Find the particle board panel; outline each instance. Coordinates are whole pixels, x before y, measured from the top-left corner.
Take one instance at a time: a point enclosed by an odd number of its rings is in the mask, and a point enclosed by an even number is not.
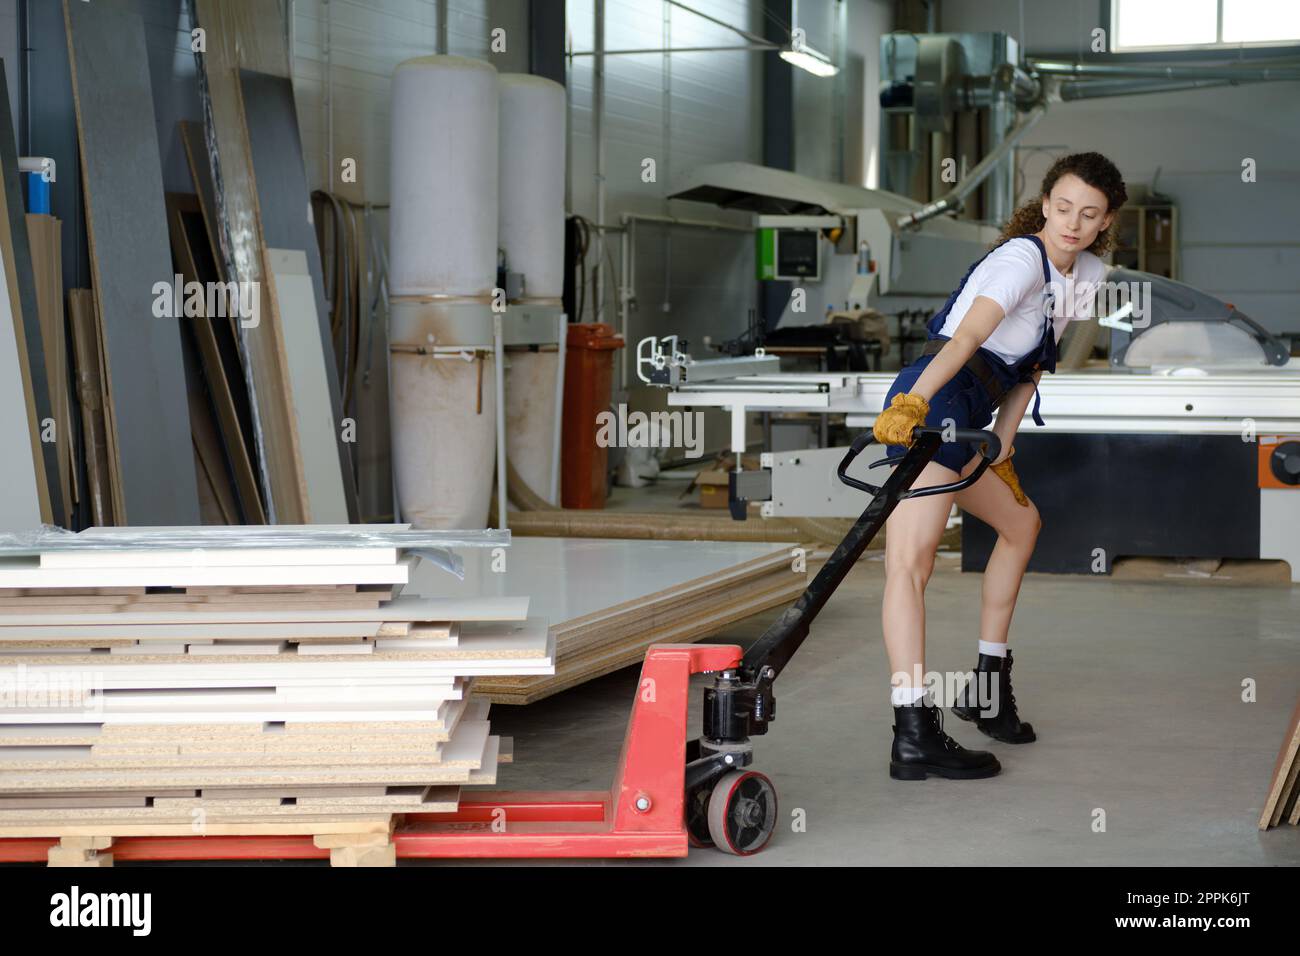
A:
[[[76,393],[82,416],[82,436],[91,519],[98,525],[113,524],[113,494],[109,465],[104,403],[104,386],[101,374],[100,336],[93,292],[83,289],[73,289],[68,292],[68,325],[72,337],[76,377]]]
[[[165,592],[138,596],[100,596],[66,597],[35,595],[18,598],[0,597],[0,612],[45,617],[71,615],[154,614],[163,615],[191,611],[201,614],[225,612],[254,613],[273,609],[289,614],[320,612],[324,609],[353,614],[356,619],[377,619],[381,598],[356,593],[299,595],[285,594],[220,596]]]
[[[484,648],[483,655],[466,646],[415,651],[375,651],[360,661],[353,655],[312,654],[304,658],[284,647],[275,652],[196,655],[115,656],[110,654],[37,654],[13,656],[7,659],[22,666],[22,675],[8,675],[8,666],[0,666],[0,677],[11,679],[16,690],[25,687],[27,681],[57,680],[71,674],[83,674],[100,687],[200,687],[268,685],[287,686],[329,681],[349,681],[357,685],[382,679],[433,680],[484,674],[547,674],[554,671],[554,637],[543,629],[540,638],[545,648],[534,645],[528,657],[511,656],[515,650],[502,644]]]
[[[177,321],[154,317],[154,284],[171,278],[158,144],[143,27],[136,5],[128,0],[103,0],[93,3],[64,0],[64,10],[77,121],[96,302],[101,320],[107,390],[110,396],[111,469],[120,479],[116,520],[138,524],[196,524],[198,520],[197,486],[189,433],[184,372]]]
[[[397,753],[402,754],[436,754],[441,745],[450,739],[450,734],[445,731],[435,734],[374,734],[343,737],[324,735],[297,735],[269,734],[256,737],[249,735],[230,735],[197,739],[148,737],[129,739],[115,739],[110,742],[47,744],[38,745],[77,748],[99,758],[121,755],[150,755],[297,754],[336,755],[345,760],[352,755]]]
[[[351,816],[327,817],[302,820],[265,821],[261,820],[209,822],[201,828],[203,836],[247,836],[266,835],[287,836],[294,835],[315,836],[327,833],[388,833],[391,827],[391,818],[388,813]],[[187,815],[183,822],[163,823],[106,820],[92,823],[64,823],[54,819],[49,822],[8,824],[0,827],[0,837],[57,837],[82,836],[102,837],[161,836],[192,837],[196,835],[195,821]]]
[[[108,791],[154,787],[289,786],[378,783],[397,786],[468,783],[472,771],[484,769],[489,751],[489,728],[485,722],[463,723],[443,749],[441,761],[437,765],[415,766],[396,764],[350,767],[335,766],[258,768],[226,767],[169,768],[165,771],[147,769],[115,771],[99,770],[43,770],[37,777],[26,771],[12,771],[0,763],[0,791],[12,794],[29,793],[52,789]]]
[[[292,410],[296,427],[307,495],[306,513],[309,521],[347,523],[350,510],[355,515],[355,499],[350,509],[343,471],[340,466],[341,429],[331,407],[329,372],[333,362],[332,351],[327,352],[323,346],[317,316],[317,308],[306,256],[300,249],[265,248],[265,271],[273,317],[281,332],[292,399]]]
[[[275,723],[270,722],[187,724],[74,724],[0,725],[0,745],[39,746],[64,743],[91,746],[100,743],[170,740],[190,742],[200,738],[205,744],[211,739],[258,741],[265,738],[316,737],[345,741],[377,735],[414,741],[426,739],[442,741],[448,736],[454,712],[470,717],[466,698],[442,701],[439,721],[387,722],[377,726],[363,722]],[[476,710],[471,719],[482,720],[487,718]]]
[[[379,631],[380,621],[363,622],[211,623],[204,621],[164,621],[160,623],[140,623],[133,620],[122,624],[94,624],[0,625],[0,661],[8,650],[7,645],[10,640],[62,642],[71,643],[88,639],[120,638],[143,642],[154,641],[173,642],[179,639],[208,638],[230,641],[251,642],[273,638],[284,640],[327,637],[351,639],[372,637]],[[224,649],[207,651],[203,653],[231,653],[230,645],[213,645]],[[253,653],[247,646],[239,648],[239,653]],[[0,621],[5,621],[6,616],[0,614]]]
[[[7,85],[0,75],[0,262],[3,269],[4,309],[0,314],[0,375],[4,379],[0,437],[5,441],[6,457],[5,479],[13,471],[15,502],[0,504],[4,529],[27,530],[41,522],[65,522],[61,496],[50,496],[51,482],[57,484],[59,444],[40,440],[44,422],[53,418],[35,280],[23,200],[23,193]],[[62,435],[63,424],[56,421],[56,438]],[[38,521],[30,522],[33,500]]]
[[[119,726],[140,725],[155,725],[173,718],[179,724],[201,724],[205,719],[220,725],[241,718],[251,724],[270,722],[319,722],[323,724],[333,724],[350,719],[355,723],[370,726],[419,722],[435,723],[443,712],[441,703],[378,708],[371,704],[359,706],[343,702],[324,705],[274,703],[256,708],[240,710],[222,707],[171,713],[157,710],[121,712],[90,711],[83,717],[86,723],[110,720]],[[76,722],[80,715],[78,711],[47,712],[28,715],[17,713],[5,716],[10,722],[19,722],[29,716],[29,723],[38,724],[47,719],[54,719],[64,723]]]
[[[292,330],[287,315],[283,326],[291,367],[295,344],[306,353],[321,355],[321,415],[328,420],[330,433],[336,438],[329,447],[335,461],[331,476],[338,476],[346,514],[354,521],[360,520],[349,445],[337,440],[344,417],[317,235],[311,216],[311,197],[306,175],[292,81],[288,78],[243,68],[238,77],[256,189],[255,202],[266,248],[301,253],[312,309],[301,306],[302,323]],[[296,372],[293,387],[296,405],[303,401]],[[309,482],[315,478],[309,470]]]
[[[23,626],[43,626],[64,628],[93,628],[105,625],[119,626],[140,625],[148,627],[187,625],[202,627],[216,625],[253,624],[265,626],[314,625],[300,628],[303,637],[315,634],[320,626],[351,627],[337,632],[344,635],[378,636],[386,617],[382,607],[359,610],[275,610],[278,604],[268,603],[265,608],[257,608],[226,610],[222,604],[206,603],[191,605],[187,602],[178,611],[173,603],[159,604],[157,610],[139,610],[133,605],[119,605],[119,611],[59,614],[59,621],[51,621],[48,613],[31,614],[20,608],[14,611],[0,607],[0,637]],[[447,636],[447,626],[443,625],[439,634]]]
[[[191,806],[173,806],[169,803],[163,808],[159,808],[156,800],[153,806],[129,807],[119,809],[77,808],[18,811],[0,811],[0,829],[24,825],[107,825],[113,828],[114,835],[124,835],[112,825],[119,822],[130,826],[189,825],[191,835],[203,835],[207,830],[206,824],[217,822],[224,824],[253,823],[271,824],[279,820],[301,821],[354,819],[361,820],[395,812],[402,812],[402,805],[365,803],[314,808],[275,802],[244,807],[231,807],[199,802]],[[407,812],[429,812],[415,804],[416,810]]]

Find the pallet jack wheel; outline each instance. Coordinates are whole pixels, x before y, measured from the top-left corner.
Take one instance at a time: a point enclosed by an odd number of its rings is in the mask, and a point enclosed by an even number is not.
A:
[[[709,798],[707,810],[708,829],[713,842],[718,848],[735,855],[751,855],[763,849],[773,834],[777,818],[777,797],[774,784],[759,771],[730,771],[717,781]]]
[[[685,809],[685,822],[690,846],[697,848],[711,848],[714,844],[709,831],[708,808],[712,788],[708,786],[701,786],[686,792]]]

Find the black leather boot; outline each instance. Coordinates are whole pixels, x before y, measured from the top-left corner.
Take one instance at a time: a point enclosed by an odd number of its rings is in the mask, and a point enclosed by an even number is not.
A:
[[[994,739],[1011,744],[1020,744],[1036,741],[1036,735],[1031,724],[1020,720],[1011,683],[1012,653],[1009,649],[1005,658],[980,653],[974,678],[963,688],[952,711],[961,719],[975,722],[979,730]]]
[[[890,777],[901,780],[922,780],[933,774],[952,779],[970,779],[990,777],[1000,772],[1000,764],[994,755],[985,751],[972,751],[964,748],[943,731],[941,709],[925,698],[912,705],[895,706],[894,740],[891,752]]]

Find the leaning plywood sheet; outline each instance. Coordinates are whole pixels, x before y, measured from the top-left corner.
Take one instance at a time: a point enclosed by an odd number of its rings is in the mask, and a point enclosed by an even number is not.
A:
[[[304,472],[306,493],[305,514],[313,522],[346,523],[349,519],[349,506],[339,458],[339,447],[344,444],[331,409],[329,368],[333,360],[324,351],[317,319],[317,307],[305,255],[301,250],[268,248],[264,252],[273,318],[280,327],[285,347],[285,359],[292,395],[292,407]]]
[[[0,290],[0,393],[0,447],[5,450],[0,476],[5,482],[5,494],[0,502],[0,530],[24,530],[55,519],[46,476],[58,473],[54,444],[41,442],[42,423],[50,417],[43,348],[26,225],[23,215],[20,180],[10,118],[7,89],[0,75],[0,192]]]
[[[1300,766],[1300,703],[1298,701],[1283,739],[1281,748],[1275,765],[1259,823],[1259,829],[1266,829],[1279,823],[1283,815],[1289,783],[1291,787],[1295,786],[1297,770]]]
[[[92,268],[105,345],[113,471],[121,476],[118,521],[142,524],[196,524],[198,520],[197,486],[189,430],[184,373],[177,320],[155,317],[155,283],[172,281],[157,136],[143,26],[135,3],[125,0],[65,0],[64,7],[84,180]]]
[[[81,413],[84,456],[91,520],[97,525],[112,525],[114,521],[112,483],[109,467],[102,378],[101,374],[102,358],[97,316],[92,291],[83,289],[73,289],[68,292],[68,321],[73,343],[76,372],[76,391]]]
[[[232,345],[230,322],[238,319],[208,314],[206,299],[198,315],[187,316],[209,394],[225,454],[228,459],[244,520],[232,523],[260,524],[265,522],[256,476],[248,453],[243,420],[247,415],[242,375],[236,354],[226,357]],[[208,283],[222,281],[213,261],[212,251],[197,197],[169,192],[167,199],[170,241],[177,268],[186,282]]]
[[[61,512],[65,516],[71,516],[76,493],[72,456],[75,443],[73,421],[70,411],[61,258],[61,221],[50,215],[29,213],[26,217],[38,312],[40,320],[43,357],[52,418],[56,426],[52,435],[57,451],[58,486]]]
[[[311,198],[305,169],[292,81],[286,77],[245,69],[240,71],[241,97],[254,174],[257,212],[266,248],[300,252],[305,256],[303,266],[314,306],[310,313],[318,344],[306,349],[307,322],[292,335],[287,314],[283,316],[286,348],[302,347],[323,358],[317,374],[322,378],[324,394],[309,400],[322,402],[321,414],[328,417],[335,440],[331,445],[351,521],[359,520],[352,474],[351,445],[337,440],[344,417],[316,230],[311,220]],[[302,402],[296,371],[292,385],[295,404]],[[306,463],[310,480],[312,467],[323,467]]]
[[[205,115],[205,135],[219,221],[218,236],[226,279],[255,284],[260,293],[258,324],[238,323],[241,351],[248,374],[254,441],[265,492],[267,516],[272,522],[297,523],[304,521],[305,488],[281,332],[271,313],[262,255],[264,245],[256,202],[256,187],[239,83],[240,66],[283,75],[289,73],[279,6],[256,0],[194,0],[194,23],[205,31],[206,51],[196,55]]]

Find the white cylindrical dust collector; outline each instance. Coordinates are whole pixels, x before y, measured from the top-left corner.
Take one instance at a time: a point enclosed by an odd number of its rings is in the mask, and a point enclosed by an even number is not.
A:
[[[512,311],[521,308],[559,315],[563,286],[565,170],[565,90],[552,80],[525,74],[502,74],[499,79],[500,107],[500,143],[499,244],[505,255],[507,270],[524,276],[523,294],[511,304]],[[556,466],[557,372],[563,349],[543,347],[539,350],[516,347],[509,349],[505,382],[507,457],[519,477],[539,496],[558,505]]]
[[[496,284],[499,132],[497,72],[488,62],[453,56],[427,56],[399,63],[393,78],[390,237],[390,401],[394,471],[402,518],[421,528],[482,529],[486,523],[495,455],[495,399],[491,295]]]

